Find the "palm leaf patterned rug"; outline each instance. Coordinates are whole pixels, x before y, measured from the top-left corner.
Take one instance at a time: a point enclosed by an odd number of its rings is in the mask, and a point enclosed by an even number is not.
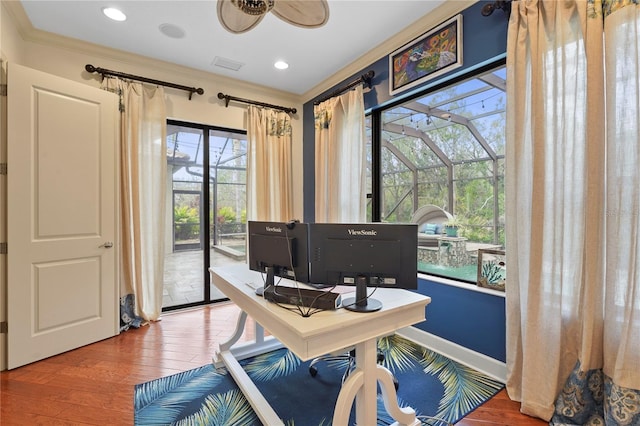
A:
[[[443,425],[456,422],[504,388],[502,384],[470,368],[396,335],[379,339],[378,346],[384,357],[384,366],[391,370],[399,382],[398,397],[400,405],[414,408],[418,416],[423,416],[427,425]],[[246,426],[261,425],[259,420],[227,371],[209,365],[137,385],[134,394],[134,419],[136,425],[185,425]],[[331,362],[318,364],[318,374],[313,378],[309,373],[308,362],[302,362],[285,348],[241,361],[242,366],[287,426],[321,426],[330,425],[346,362]],[[393,422],[384,409],[380,395],[378,401],[378,425],[387,425]],[[356,418],[352,412],[351,423]]]

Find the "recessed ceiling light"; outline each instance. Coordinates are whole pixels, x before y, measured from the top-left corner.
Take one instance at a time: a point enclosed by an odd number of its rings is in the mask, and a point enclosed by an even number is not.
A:
[[[289,64],[284,61],[277,61],[276,63],[275,61],[274,67],[281,70],[287,69],[289,66]]]
[[[109,7],[106,7],[102,9],[103,14],[109,18],[116,21],[124,21],[126,20],[126,16],[123,12],[118,9]]]
[[[179,39],[179,38],[183,38],[185,35],[185,31],[181,28],[173,24],[168,23],[164,23],[159,26],[159,30],[165,35],[169,37]]]

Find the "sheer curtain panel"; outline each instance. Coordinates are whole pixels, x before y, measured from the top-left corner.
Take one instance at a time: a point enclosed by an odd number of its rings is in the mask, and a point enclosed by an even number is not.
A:
[[[355,89],[321,103],[314,108],[315,126],[315,222],[347,223],[352,222],[364,222],[366,217],[365,182],[365,122],[363,92],[363,87],[358,85]]]
[[[551,424],[640,425],[640,260],[638,249],[640,241],[640,175],[638,164],[640,157],[638,69],[639,41],[639,9],[635,1],[563,0],[559,1],[523,0],[512,2],[507,49],[506,234],[510,271],[507,287],[507,390],[512,399],[520,401],[523,413],[551,420]]]
[[[162,302],[164,262],[165,203],[167,163],[166,156],[166,119],[164,91],[162,87],[150,86],[108,77],[104,77],[102,88],[120,94],[121,126],[120,173],[121,243],[120,251],[121,289],[121,298],[133,293],[135,301],[135,313],[147,321],[158,320],[161,314]]]
[[[247,220],[280,221],[287,221],[293,219],[292,172],[292,129],[290,116],[284,112],[250,105],[248,109],[247,154]]]

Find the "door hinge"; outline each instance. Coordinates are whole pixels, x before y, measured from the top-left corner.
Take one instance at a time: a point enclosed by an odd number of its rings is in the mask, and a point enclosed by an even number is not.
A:
[[[0,175],[7,175],[7,163],[0,163]]]
[[[0,96],[7,96],[7,91],[8,89],[7,84],[0,84]]]
[[[4,321],[5,322],[0,322],[0,334],[7,334],[8,332],[8,322]]]
[[[0,254],[7,254],[8,252],[8,244],[7,242],[3,242],[1,243],[0,244]]]

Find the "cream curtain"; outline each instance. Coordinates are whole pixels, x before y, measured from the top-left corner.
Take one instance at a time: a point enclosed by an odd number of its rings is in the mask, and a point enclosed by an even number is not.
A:
[[[321,103],[314,108],[315,126],[315,222],[346,223],[353,222],[357,223],[366,221],[365,178],[365,123],[363,89],[360,84],[355,89]]]
[[[640,425],[640,222],[639,121],[640,97],[638,89],[639,9],[632,1],[566,0],[520,0],[512,3],[507,50],[506,238],[508,246],[509,278],[507,282],[507,389],[511,398],[521,402],[522,412],[561,424]]]
[[[290,116],[284,112],[250,105],[248,109],[247,154],[247,220],[286,221],[293,219],[292,172],[292,130]]]
[[[121,211],[121,245],[120,249],[121,295],[133,294],[135,301],[135,313],[147,321],[158,320],[161,314],[162,304],[164,261],[165,203],[167,163],[166,158],[166,119],[164,91],[162,87],[149,86],[113,78],[104,78],[103,89],[119,93],[121,101],[120,197]]]

